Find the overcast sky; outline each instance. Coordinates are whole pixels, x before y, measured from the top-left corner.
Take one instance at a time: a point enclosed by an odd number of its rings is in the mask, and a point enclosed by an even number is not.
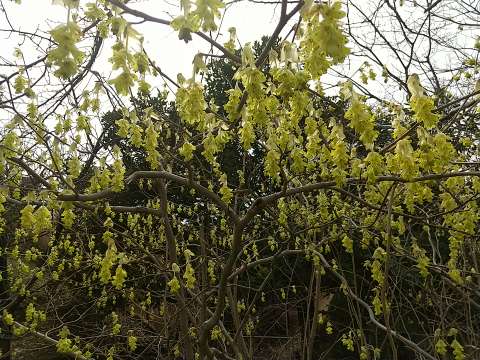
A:
[[[176,32],[170,26],[148,22],[134,26],[145,36],[144,47],[164,72],[173,78],[179,73],[183,73],[186,77],[190,77],[194,55],[199,52],[209,52],[210,46],[207,42],[195,36],[193,40],[187,44],[178,39]],[[218,42],[225,43],[229,36],[228,31],[229,27],[236,27],[240,43],[252,42],[272,33],[278,21],[280,5],[253,3],[246,1],[227,1],[228,5],[221,23]],[[19,30],[33,32],[39,29],[49,38],[48,31],[67,20],[67,10],[62,6],[52,4],[52,0],[22,0],[22,4],[18,5],[9,0],[0,0],[5,8],[12,26]],[[20,46],[28,64],[45,54],[28,41],[19,45],[20,37],[8,37],[9,32],[0,32],[0,64],[13,60],[13,48]],[[129,2],[129,6],[140,10],[150,15],[169,20],[181,14],[178,0],[138,0]],[[370,90],[397,101],[404,101],[406,94],[391,82],[384,84],[381,80],[367,84]],[[107,78],[116,76],[109,73],[110,65],[107,61],[111,53],[109,47],[113,44],[111,40],[104,43],[102,53],[93,67]],[[355,80],[359,78],[358,70],[365,58],[350,56],[342,67],[336,67],[342,75],[355,75]],[[452,67],[458,59],[451,59],[456,53],[447,48],[442,50],[433,48],[432,61]],[[472,46],[475,34],[460,35],[456,28],[444,29],[446,34],[454,38],[460,47]],[[416,19],[421,22],[424,17],[421,9],[409,6],[399,9],[405,19]],[[391,53],[385,52],[386,48],[377,47],[375,52],[389,68],[399,67]],[[397,35],[392,31],[392,19],[386,15],[385,20],[379,22],[387,37],[395,43]],[[355,3],[369,14],[379,1],[367,0],[359,0]],[[358,24],[358,36],[373,37],[372,29]],[[339,78],[324,76],[321,80],[328,89],[328,83],[336,84]],[[4,15],[0,14],[0,29],[8,29],[9,26]],[[0,67],[0,73],[11,73],[12,67]],[[153,85],[160,87],[164,84],[158,77]],[[424,46],[421,37],[417,43],[417,50]],[[127,17],[128,21],[139,22],[139,18]],[[291,29],[292,23],[286,26],[283,35]],[[81,0],[82,5],[93,0]],[[377,67],[375,71],[380,74],[382,69]],[[446,72],[444,77],[449,78],[451,74]],[[436,34],[442,39],[444,35]],[[424,84],[429,80],[424,78]],[[289,4],[290,8],[296,4]],[[352,41],[348,46],[353,46]]]
[[[145,23],[134,26],[145,36],[144,47],[165,73],[175,78],[180,71],[189,77],[191,70],[193,57],[198,52],[209,52],[209,44],[203,40],[196,37],[188,44],[178,39],[177,33],[168,26],[152,23]],[[239,40],[242,44],[259,40],[261,36],[271,34],[277,23],[279,10],[276,5],[268,4],[253,4],[245,2],[235,3],[227,7],[221,27],[219,40],[220,44],[229,40],[228,28],[236,27]],[[23,0],[21,6],[7,0],[2,0],[13,27],[19,30],[33,32],[38,29],[46,32],[61,22],[66,22],[67,11],[64,7],[57,5],[52,5],[52,0]],[[170,2],[162,0],[145,0],[128,3],[132,8],[136,8],[150,15],[169,20],[181,13],[179,7],[171,4],[180,3],[174,0]],[[18,46],[19,38],[14,37],[8,38],[6,33],[0,33],[0,44],[2,49],[8,49],[0,55],[8,59],[12,58],[13,49]],[[27,58],[27,62],[34,60],[41,55],[32,44],[25,43],[21,47]],[[96,70],[109,69],[101,58],[96,65]],[[7,24],[2,22],[6,19],[0,19],[0,28],[5,29]],[[138,18],[128,17],[132,21],[139,20]],[[104,44],[104,54],[109,54],[107,50]],[[82,1],[83,4],[88,1]]]

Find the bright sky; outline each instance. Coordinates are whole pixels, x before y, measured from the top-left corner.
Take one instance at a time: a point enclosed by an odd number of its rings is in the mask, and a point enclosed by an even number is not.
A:
[[[192,62],[194,55],[199,52],[209,52],[210,46],[207,42],[195,36],[193,40],[187,44],[178,39],[176,32],[168,26],[148,22],[134,26],[145,36],[145,49],[163,71],[174,79],[180,71],[187,77],[191,76]],[[280,5],[255,3],[244,1],[230,0],[221,23],[218,42],[222,44],[228,40],[228,29],[235,26],[240,43],[252,42],[272,33],[277,23],[280,9]],[[23,0],[20,6],[9,0],[0,0],[0,4],[4,6],[13,27],[23,31],[33,32],[38,29],[42,30],[45,37],[49,37],[48,31],[57,25],[66,21],[68,11],[62,6],[52,4],[52,0]],[[178,0],[132,0],[127,5],[153,16],[169,20],[181,14]],[[5,63],[5,59],[12,61],[14,48],[20,45],[28,64],[45,54],[29,41],[19,45],[20,37],[8,37],[9,32],[0,32],[0,64]],[[369,83],[370,90],[382,94],[388,94],[397,101],[405,101],[405,93],[391,86],[392,82],[385,84],[381,81]],[[108,78],[116,76],[108,73],[110,67],[107,62],[110,55],[111,42],[105,42],[102,53],[93,68]],[[354,74],[365,59],[351,56],[342,67],[338,67],[341,74]],[[434,62],[444,63],[448,66],[454,66],[456,60],[448,58],[453,53],[447,48],[447,52],[434,49],[432,57]],[[472,37],[461,35],[454,29],[447,29],[446,34],[455,37],[455,41],[463,48],[469,44],[473,44]],[[399,10],[405,18],[414,18],[421,22],[424,20],[423,11],[410,7]],[[376,52],[388,66],[398,67],[393,56],[379,45]],[[389,38],[395,42],[391,20],[387,17],[384,22],[381,18],[379,23]],[[355,2],[368,15],[379,1],[359,0]],[[371,38],[375,36],[370,27],[362,30],[363,24],[358,24],[359,36]],[[4,16],[0,13],[0,29],[8,29],[8,25]],[[339,78],[326,76],[321,80],[335,84]],[[12,67],[0,67],[0,73],[11,73]],[[153,85],[161,87],[164,83],[158,78]],[[128,21],[139,22],[140,18],[128,17]],[[284,34],[291,29],[293,23],[286,26]],[[419,39],[417,48],[425,47]],[[82,5],[93,0],[81,0]],[[377,75],[383,70],[376,67]],[[421,79],[426,83],[429,79]],[[358,71],[355,76],[358,81]],[[289,4],[290,8],[296,4]],[[448,79],[450,74],[446,73]],[[437,34],[441,38],[445,37]]]
[[[178,39],[176,32],[168,26],[152,23],[143,23],[134,27],[145,36],[144,46],[147,51],[165,73],[175,78],[180,71],[189,77],[193,58],[197,52],[209,52],[210,45],[203,40],[196,37],[188,44]],[[254,4],[246,2],[240,2],[228,6],[221,26],[219,42],[224,44],[228,39],[228,28],[236,27],[239,40],[242,44],[259,40],[262,35],[267,35],[273,32],[277,22],[279,10],[276,5],[268,4]],[[13,26],[23,31],[34,32],[37,28],[46,32],[61,22],[66,22],[67,11],[63,6],[52,5],[52,0],[23,0],[21,6],[7,0],[2,1]],[[138,9],[150,15],[169,20],[181,13],[179,7],[169,4],[177,1],[151,0],[145,0],[128,3],[130,7]],[[5,33],[0,33],[0,42],[1,48],[11,52],[18,44],[18,38],[7,38]],[[41,55],[31,44],[25,44],[20,47],[31,62]],[[108,69],[103,58],[96,65],[96,70]],[[7,24],[1,18],[0,28],[5,29]],[[12,58],[12,54],[2,53],[8,59]],[[128,17],[133,22],[138,21],[138,18]],[[83,5],[88,1],[82,1]]]

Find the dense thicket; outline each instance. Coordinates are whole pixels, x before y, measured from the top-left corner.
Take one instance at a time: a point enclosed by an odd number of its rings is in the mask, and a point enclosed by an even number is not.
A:
[[[478,59],[480,44],[477,36],[480,13],[472,1],[374,1],[364,7],[358,2],[277,2],[278,24],[273,32],[254,45],[240,43],[234,28],[222,36],[219,19],[224,11],[236,11],[217,0],[181,1],[171,22],[142,11],[142,3],[114,0],[83,1],[61,0],[68,19],[45,34],[21,31],[10,21],[8,34],[33,42],[45,55],[30,61],[21,46],[1,65],[9,71],[1,77],[0,198],[2,350],[4,358],[18,358],[15,352],[50,344],[59,355],[82,359],[138,359],[169,358],[198,359],[476,359],[480,350],[480,247],[477,231],[480,176],[478,169]],[[181,41],[208,41],[211,50],[194,57],[192,77],[166,75],[145,50],[143,36],[135,30],[137,21],[172,27]],[[95,67],[107,55],[113,76]],[[162,80],[173,90],[161,92],[153,86]]]

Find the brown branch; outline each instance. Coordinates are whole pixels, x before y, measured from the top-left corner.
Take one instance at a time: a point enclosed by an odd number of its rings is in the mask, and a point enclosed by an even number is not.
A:
[[[20,158],[10,157],[8,160],[18,165],[22,168],[33,178],[38,182],[42,184],[48,189],[52,188],[51,187],[50,183],[39,175],[26,163],[21,159]]]
[[[194,189],[217,205],[220,209],[224,211],[226,215],[230,217],[233,222],[235,223],[239,222],[239,218],[237,214],[216,194],[212,192],[203,186],[197,183],[183,177],[164,171],[137,171],[128,177],[125,182],[129,184],[138,179],[143,178],[161,178],[172,181],[181,185],[189,187]]]
[[[108,0],[108,2],[118,7],[123,10],[127,13],[134,16],[142,18],[147,21],[153,22],[161,24],[170,26],[171,22],[167,20],[161,19],[138,10],[133,9],[129,7],[117,0]],[[227,57],[231,60],[237,63],[241,63],[241,59],[236,55],[231,52],[223,46],[208,36],[198,30],[195,34],[206,41],[219,50]]]
[[[343,276],[333,269],[325,258],[319,251],[313,250],[314,253],[319,257],[321,262],[323,266],[333,274],[336,278],[340,280],[345,287],[349,295],[355,300],[363,307],[367,310],[370,320],[373,324],[383,331],[387,331],[387,327],[381,323],[377,320],[373,311],[369,305],[362,299],[356,294],[355,294],[349,286],[347,280]],[[390,330],[391,335],[402,342],[410,348],[415,351],[421,354],[425,357],[430,360],[439,360],[431,355],[420,347],[419,345],[408,339],[403,336],[394,330]]]
[[[325,182],[320,182],[289,189],[258,198],[250,208],[245,216],[247,218],[252,218],[257,213],[257,209],[261,207],[262,208],[269,204],[274,202],[284,197],[289,197],[301,193],[306,193],[328,188],[333,188],[338,184],[334,181],[323,181]],[[441,180],[453,177],[459,177],[463,176],[468,177],[480,177],[480,171],[466,171],[464,172],[455,172],[440,174],[429,174],[409,179],[402,178],[398,176],[392,175],[378,176],[375,183],[388,182],[412,183],[435,180]],[[358,178],[346,178],[346,184],[366,184],[366,180]]]
[[[54,339],[43,333],[33,330],[22,324],[16,321],[15,320],[14,325],[24,330],[26,330],[30,333],[36,336],[41,338],[46,341],[56,346],[58,343],[58,341]],[[82,355],[80,351],[76,352],[71,351],[73,352],[63,353],[66,355],[75,359],[82,360],[89,360],[84,356]]]
[[[229,276],[229,280],[231,280],[235,277],[251,269],[252,268],[265,263],[272,262],[277,259],[281,257],[284,257],[292,255],[297,255],[305,253],[305,251],[303,250],[284,250],[282,251],[269,257],[264,258],[254,261],[251,262],[247,264],[244,264],[238,268]]]
[[[387,299],[388,282],[389,278],[390,256],[390,251],[392,243],[392,211],[395,194],[397,183],[393,183],[389,197],[387,217],[386,236],[386,254],[384,262],[384,281],[381,285],[381,294],[384,318],[385,325],[387,329],[387,336],[389,340],[393,356],[393,360],[398,360],[397,348],[393,339],[391,326],[390,323],[390,314],[391,314]]]
[[[206,355],[211,359],[211,351],[208,345],[208,338],[211,330],[218,322],[224,310],[227,287],[228,282],[238,255],[241,250],[241,242],[243,235],[243,230],[247,224],[244,220],[235,224],[233,230],[232,249],[223,269],[218,287],[217,296],[217,303],[214,314],[201,325],[199,333],[199,344],[200,356]]]
[[[400,141],[413,134],[414,132],[420,124],[419,123],[415,123],[401,135],[396,139],[382,148],[380,151],[380,154],[384,154],[393,150],[394,146]],[[439,112],[449,106],[467,99],[473,96],[480,95],[480,90],[479,90],[454,100],[448,103],[438,107],[434,111]],[[443,117],[441,120],[445,120],[450,118],[454,116],[457,112],[463,109],[473,106],[479,102],[479,100],[475,99],[456,108]]]

